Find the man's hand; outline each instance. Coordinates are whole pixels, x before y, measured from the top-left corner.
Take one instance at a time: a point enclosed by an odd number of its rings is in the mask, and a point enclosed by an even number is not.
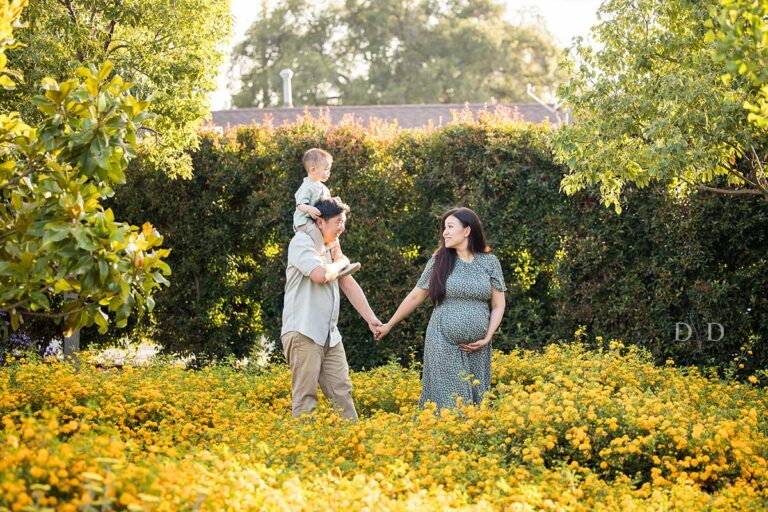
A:
[[[370,321],[368,322],[368,326],[370,330],[374,335],[375,338],[377,331],[378,327],[382,325],[382,322],[375,317]]]

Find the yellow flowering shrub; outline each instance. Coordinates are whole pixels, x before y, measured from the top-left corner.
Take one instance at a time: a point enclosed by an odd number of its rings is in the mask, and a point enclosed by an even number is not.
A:
[[[418,409],[419,371],[392,364],[352,375],[360,421],[343,421],[324,400],[313,418],[294,420],[290,414],[290,377],[286,367],[277,364],[258,372],[240,372],[224,366],[190,371],[168,365],[115,369],[20,360],[0,367],[0,510],[143,510],[162,511],[189,510],[513,510],[765,510],[768,505],[768,394],[764,388],[717,379],[697,370],[655,365],[638,349],[614,343],[606,350],[592,351],[577,343],[550,346],[542,352],[521,351],[493,356],[494,387],[481,407],[462,406],[436,414],[434,408]]]

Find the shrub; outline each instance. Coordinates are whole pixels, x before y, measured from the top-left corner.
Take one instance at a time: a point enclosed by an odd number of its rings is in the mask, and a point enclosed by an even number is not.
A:
[[[475,120],[462,116],[440,129],[408,131],[377,123],[366,129],[351,121],[330,127],[328,118],[304,118],[292,125],[243,127],[221,136],[209,134],[193,156],[194,178],[172,181],[137,164],[130,171],[128,185],[118,190],[112,206],[116,213],[131,220],[149,218],[164,233],[174,277],[171,287],[160,294],[154,317],[155,336],[168,350],[242,356],[264,335],[275,340],[279,335],[287,245],[292,235],[293,193],[305,175],[300,162],[304,150],[317,145],[331,151],[335,160],[328,186],[353,207],[342,243],[347,255],[363,264],[356,276],[376,313],[385,321],[412,287],[438,241],[440,214],[454,204],[474,208],[483,220],[489,242],[500,259],[508,285],[506,316],[494,343],[497,348],[538,347],[570,336],[582,324],[590,333],[619,338],[647,347],[660,362],[670,357],[685,363],[726,365],[744,354],[744,376],[768,362],[765,344],[768,315],[768,281],[764,273],[768,226],[768,203],[698,194],[678,201],[659,188],[627,191],[623,215],[614,215],[587,192],[568,198],[558,190],[565,169],[554,164],[548,145],[550,130],[545,126],[521,123],[503,115],[486,113]],[[366,326],[345,300],[339,321],[350,362],[354,368],[373,367],[395,358],[403,363],[419,356],[430,309],[424,306],[397,328],[396,335],[375,344]],[[698,329],[688,342],[675,342],[675,322],[687,322]],[[719,342],[706,341],[706,322],[722,323],[726,334]]]

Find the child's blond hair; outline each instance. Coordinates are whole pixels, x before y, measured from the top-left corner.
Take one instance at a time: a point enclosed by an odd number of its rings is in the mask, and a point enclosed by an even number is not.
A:
[[[330,166],[333,162],[333,158],[331,154],[324,150],[319,148],[311,148],[304,153],[302,160],[303,166],[307,172],[313,166],[317,167],[321,162],[325,162]]]

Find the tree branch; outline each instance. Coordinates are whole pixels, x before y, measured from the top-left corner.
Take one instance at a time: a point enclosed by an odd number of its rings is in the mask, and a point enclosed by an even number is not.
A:
[[[0,311],[9,313],[19,307],[27,303],[29,301],[25,300],[23,300],[14,304],[8,305],[10,306],[0,307]]]
[[[760,171],[760,175],[756,170],[755,177],[759,184],[761,178],[762,176],[762,183],[763,187],[768,187],[768,182],[766,179],[766,175],[765,170],[763,164],[754,147],[754,145],[750,145],[750,147],[754,156],[755,161]]]
[[[732,174],[741,179],[745,182],[758,189],[760,193],[764,193],[768,192],[766,189],[759,184],[747,178],[744,174],[739,171],[735,169],[730,167],[726,167],[725,169],[728,173]]]
[[[0,191],[1,191],[15,184],[31,174],[36,170],[35,167],[31,161],[26,164],[27,169],[19,175],[8,181],[0,185]],[[40,172],[45,172],[44,170],[40,169]]]
[[[105,42],[103,47],[103,51],[109,54],[109,47],[112,42],[114,31],[116,25],[116,21],[112,20],[110,23],[107,40]]]
[[[85,310],[89,306],[96,303],[84,303],[81,307],[65,312],[53,313],[35,312],[28,310],[24,310],[19,313],[23,316],[32,316],[56,319],[54,318],[62,318],[73,313],[76,313]],[[29,299],[25,299],[14,304],[6,306],[0,307],[0,311],[9,313],[15,309],[29,303]],[[40,292],[44,293],[48,291],[48,287],[44,287]]]
[[[59,4],[63,6],[67,9],[72,20],[75,25],[78,25],[78,22],[76,14],[72,5],[71,0],[57,0]]]
[[[726,171],[736,176],[758,190],[764,195],[768,196],[768,182],[765,178],[765,172],[761,161],[756,153],[753,145],[749,145],[759,168],[762,173],[763,179],[761,183],[757,170],[755,170],[755,181],[753,181],[736,169],[728,167],[724,167]],[[750,158],[744,150],[730,141],[723,141],[724,144],[732,148],[736,152],[738,157],[745,160],[749,160]]]
[[[22,316],[28,316],[48,318],[54,319],[58,318],[62,318],[71,314],[80,312],[86,309],[89,304],[88,304],[67,312],[53,313],[41,313],[37,312],[27,311],[21,312]]]
[[[747,158],[747,156],[745,152],[740,147],[735,144],[731,142],[726,140],[727,141],[723,141],[724,144],[730,147],[735,151],[743,158]],[[708,135],[715,136],[710,131],[706,131]]]
[[[710,192],[722,195],[761,195],[765,196],[766,194],[758,190],[748,189],[739,189],[733,190],[727,189],[723,189],[697,184],[698,185],[693,185],[697,190],[702,191]]]
[[[723,189],[694,183],[684,177],[680,177],[680,179],[697,190],[707,192],[723,195],[733,195],[737,196],[742,195],[764,195],[768,200],[768,195],[758,190],[746,189]]]
[[[118,50],[130,47],[126,44],[120,44],[108,49],[105,48],[106,52],[105,58],[107,58],[111,55]]]
[[[57,2],[66,8],[74,25],[77,27],[79,25],[76,13],[75,14],[74,8],[70,0],[57,0]],[[77,57],[79,62],[84,63],[85,59],[85,56],[82,49],[78,48],[77,53]]]

